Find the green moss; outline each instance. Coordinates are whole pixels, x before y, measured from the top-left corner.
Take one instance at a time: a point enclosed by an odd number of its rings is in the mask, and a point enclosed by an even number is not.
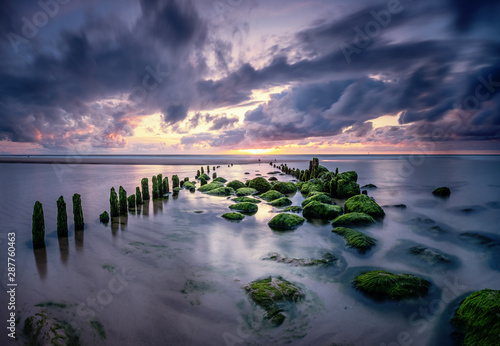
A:
[[[218,182],[211,182],[211,183],[203,185],[198,188],[198,191],[202,192],[206,192],[217,189],[225,186],[223,185],[225,184]]]
[[[261,177],[258,177],[253,179],[248,182],[248,187],[256,189],[259,193],[263,193],[268,191],[271,189],[271,185],[266,179]]]
[[[120,215],[122,215],[126,216],[128,211],[127,205],[128,203],[127,197],[127,193],[122,186],[120,186],[119,191],[119,209]]]
[[[101,214],[100,214],[99,218],[101,223],[105,223],[105,224],[109,222],[110,218],[108,213],[109,212],[105,211]]]
[[[463,337],[463,345],[497,345],[499,340],[500,332],[500,290],[484,289],[473,293],[463,300],[453,316],[452,323]]]
[[[236,180],[234,180],[230,182],[225,186],[233,188],[235,190],[237,190],[241,188],[245,188],[246,186],[243,182]]]
[[[284,197],[277,199],[271,202],[270,204],[275,207],[283,207],[292,205],[292,201],[288,198],[287,197]]]
[[[206,181],[210,180],[210,178],[206,173],[202,173],[204,174],[200,175],[199,179],[202,179]]]
[[[110,209],[111,217],[115,217],[119,216],[119,210],[118,197],[114,187],[112,187],[110,193],[110,200],[109,198],[110,204]]]
[[[375,219],[367,214],[361,213],[349,213],[339,216],[333,220],[333,226],[337,227],[338,226],[359,226],[370,225],[376,223]]]
[[[233,198],[232,201],[240,203],[241,202],[248,202],[257,204],[261,203],[261,201],[257,199],[249,197],[236,197],[238,198]]]
[[[228,207],[233,210],[237,210],[243,213],[253,213],[258,211],[258,206],[254,203],[246,202],[242,202],[240,203],[234,204]]]
[[[221,177],[215,177],[213,181],[221,182],[222,183],[226,183],[227,181],[225,178]],[[214,175],[216,174],[215,172]]]
[[[231,213],[226,213],[222,215],[222,217],[228,220],[233,221],[239,221],[243,220],[245,216],[239,213],[233,212],[229,212]]]
[[[271,253],[262,259],[267,260],[274,261],[278,263],[282,263],[289,264],[295,266],[313,266],[330,265],[334,263],[334,262],[338,260],[336,257],[329,253],[324,254],[321,259],[310,259],[292,258],[281,255],[277,253]]]
[[[331,198],[324,194],[316,194],[312,196],[307,198],[301,203],[302,207],[304,207],[308,204],[314,201],[329,204],[333,204],[333,202]]]
[[[432,192],[435,196],[442,197],[449,197],[451,193],[451,190],[447,187],[440,187],[438,188],[437,188]]]
[[[302,207],[298,206],[291,206],[286,208],[282,211],[289,212],[293,212],[297,213],[302,212]]]
[[[352,196],[358,195],[360,194],[360,190],[359,186],[355,181],[351,181],[342,179],[338,179],[336,183],[336,187],[334,197],[341,198],[348,198]]]
[[[103,324],[97,320],[92,320],[91,322],[90,320],[90,325],[96,330],[98,334],[102,339],[106,339],[106,335]]]
[[[246,196],[256,194],[258,191],[256,189],[252,188],[244,187],[246,188],[240,188],[236,190],[236,195],[239,196]]]
[[[330,194],[326,192],[318,191],[311,191],[307,196],[307,198],[312,197],[318,195],[325,195],[329,197],[330,197]]]
[[[281,230],[292,230],[297,228],[303,224],[305,220],[304,218],[294,214],[283,213],[275,216],[267,223],[271,228]]]
[[[410,274],[395,274],[382,270],[375,270],[360,274],[354,279],[353,284],[356,289],[360,290],[363,294],[376,300],[393,300],[398,301],[404,299],[418,298],[427,294],[430,284],[427,280],[415,276]]]
[[[338,178],[343,180],[357,182],[358,176],[357,172],[353,171],[348,171],[346,172],[340,173],[338,174]]]
[[[272,186],[272,190],[275,190],[280,192],[284,194],[289,194],[293,193],[297,191],[297,189],[296,185],[292,182],[278,182]]]
[[[350,198],[346,201],[344,207],[346,213],[357,212],[364,213],[371,216],[375,218],[381,218],[385,216],[384,210],[374,201],[366,195],[362,194],[361,195],[357,195]]]
[[[446,264],[452,263],[452,259],[445,255],[435,250],[421,246],[413,246],[408,249],[407,252],[412,255],[413,255],[422,261],[428,264],[433,265]]]
[[[135,209],[136,203],[136,201],[135,194],[133,194],[128,197],[128,208],[131,209]]]
[[[269,277],[264,279],[251,282],[243,288],[249,295],[249,296],[255,303],[263,308],[266,312],[266,316],[270,321],[276,325],[280,325],[284,321],[285,317],[282,313],[283,310],[279,307],[279,302],[297,302],[303,298],[304,298],[304,293],[296,286],[280,277]]]
[[[68,230],[67,217],[66,204],[63,197],[61,195],[57,201],[57,233],[58,237],[64,237],[68,236]]]
[[[78,194],[74,194],[72,199],[73,201],[73,210],[74,220],[75,230],[83,230],[84,228],[84,220],[81,202],[81,196]]]
[[[376,245],[376,240],[368,236],[367,236],[360,232],[349,228],[341,227],[337,227],[331,231],[345,238],[347,242],[347,246],[355,249],[360,253],[364,253],[369,250]]]
[[[221,187],[208,191],[207,193],[208,195],[219,196],[228,196],[234,194],[234,189],[233,189],[229,187]]]
[[[196,188],[195,183],[188,181],[183,183],[183,188],[187,189],[189,190],[194,189]]]
[[[261,198],[264,200],[269,202],[286,196],[279,192],[274,190],[270,190],[260,195],[260,199]]]
[[[149,188],[148,183],[148,178],[144,178],[141,180],[142,194],[143,200],[150,200]],[[114,216],[111,210],[112,215],[110,216]]]
[[[139,187],[136,187],[136,201],[137,205],[142,205],[143,203],[142,195],[141,191]]]
[[[201,178],[199,179],[200,183],[200,186],[203,186],[207,184],[207,181],[205,179]]]
[[[327,204],[315,201],[312,201],[306,205],[303,209],[303,217],[310,219],[316,219],[331,220],[337,217],[342,214],[342,209],[340,206],[336,205]]]
[[[303,194],[308,194],[313,191],[317,191],[320,192],[322,191],[322,187],[319,183],[311,182],[313,181],[308,181],[301,185],[300,192]]]
[[[173,190],[173,194],[178,194],[181,190],[181,188],[179,187],[174,187]]]

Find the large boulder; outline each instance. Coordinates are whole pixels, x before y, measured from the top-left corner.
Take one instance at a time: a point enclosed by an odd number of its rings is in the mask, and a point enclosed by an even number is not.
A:
[[[211,183],[203,185],[198,188],[198,191],[202,192],[206,192],[217,189],[225,186],[223,185],[225,184],[218,182],[211,182]]]
[[[346,213],[357,212],[364,213],[371,216],[375,218],[381,218],[385,216],[384,210],[372,199],[366,195],[362,194],[361,195],[357,195],[349,198],[345,203],[344,208]]]
[[[323,203],[316,201],[312,201],[306,205],[303,209],[303,216],[308,219],[313,218],[327,220],[331,220],[337,217],[342,214],[342,209],[340,206]]]
[[[214,189],[207,192],[208,195],[219,196],[228,196],[234,194],[234,189],[233,189],[229,187],[221,187]]]
[[[240,203],[234,204],[228,207],[231,208],[229,209],[240,211],[238,212],[250,214],[258,211],[258,206],[254,203],[246,202],[242,202]]]
[[[280,192],[284,194],[289,194],[293,193],[297,191],[297,189],[296,185],[292,182],[278,182],[272,186],[272,190],[275,190]]]
[[[277,199],[284,197],[285,197],[284,194],[274,190],[270,190],[260,195],[260,199],[261,198],[266,201],[270,202]]]
[[[293,230],[297,228],[303,224],[305,220],[304,218],[294,214],[283,213],[275,216],[270,220],[268,224],[271,228],[281,230]]]
[[[233,188],[235,190],[237,190],[241,188],[245,188],[246,186],[243,182],[236,180],[234,180],[230,182],[225,186]]]
[[[271,185],[266,179],[261,177],[257,177],[247,182],[248,187],[256,189],[259,193],[263,193],[268,191],[271,190]]]
[[[247,187],[243,187],[236,190],[236,192],[235,192],[237,196],[246,196],[256,194],[258,191],[256,189]]]
[[[308,204],[314,201],[323,203],[328,204],[333,204],[333,202],[331,198],[324,194],[316,194],[312,196],[307,198],[301,203],[302,207],[304,207]]]
[[[334,227],[343,226],[347,227],[350,226],[365,226],[370,225],[376,223],[375,219],[369,215],[363,213],[359,213],[355,212],[356,213],[349,213],[341,215],[334,219],[332,223]]]
[[[273,207],[282,207],[289,206],[293,204],[291,200],[290,199],[286,197],[282,197],[275,200],[270,203]]]

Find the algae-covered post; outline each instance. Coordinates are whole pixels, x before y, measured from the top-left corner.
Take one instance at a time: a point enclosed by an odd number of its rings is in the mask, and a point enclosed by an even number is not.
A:
[[[45,237],[45,229],[43,209],[42,204],[38,201],[36,201],[34,207],[32,219],[32,239],[34,248],[41,248],[45,247],[44,239]]]
[[[158,174],[157,177],[158,196],[160,198],[162,197],[164,192],[163,191],[163,178],[162,174]]]
[[[84,221],[82,208],[81,201],[81,197],[80,195],[75,193],[73,196],[73,211],[75,227],[75,230],[83,230],[84,228]]]
[[[216,179],[217,178],[217,174],[215,171],[213,174],[213,179]]]
[[[114,187],[111,188],[110,197],[110,209],[111,217],[115,217],[119,216],[119,211],[118,198],[116,193]]]
[[[100,216],[99,218],[101,223],[107,224],[109,222],[110,218],[108,213],[106,212],[108,211],[104,211]]]
[[[202,176],[200,179],[200,186],[206,185],[207,183],[207,182]]]
[[[163,186],[162,191],[163,189],[163,194],[166,194],[170,192],[168,177],[165,177],[163,180]]]
[[[136,203],[136,196],[133,194],[128,197],[128,208],[131,209],[135,209]]]
[[[141,192],[139,187],[136,187],[136,201],[137,205],[139,205],[143,204],[143,202]]]
[[[210,168],[207,164],[207,173],[210,173]]]
[[[200,170],[197,170],[197,174],[195,178],[198,179],[198,178],[201,174],[200,175]]]
[[[173,188],[177,188],[181,187],[179,185],[179,179],[177,175],[173,175],[172,178],[172,182]],[[203,170],[202,171],[203,173]]]
[[[67,214],[66,205],[63,196],[60,196],[58,200],[57,201],[57,233],[58,237],[63,237],[68,236]]]
[[[158,184],[156,175],[155,177],[154,175],[152,178],[152,191],[153,199],[157,199],[158,197],[158,188],[157,184]]]
[[[201,174],[204,174],[204,169],[202,165],[201,168]]]
[[[121,186],[120,185],[119,192],[119,203],[120,215],[127,216],[127,194],[123,187]]]
[[[148,182],[148,178],[144,178],[141,180],[142,192],[142,196],[144,201],[149,201],[150,199],[149,189]]]

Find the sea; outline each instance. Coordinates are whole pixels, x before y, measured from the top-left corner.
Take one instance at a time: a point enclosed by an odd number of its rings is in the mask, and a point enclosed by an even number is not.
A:
[[[306,169],[313,155],[254,156],[160,156],[53,156],[24,158],[4,157],[0,164],[0,258],[2,294],[0,299],[1,345],[25,344],[30,342],[23,333],[26,319],[40,313],[75,336],[75,344],[88,345],[453,345],[451,319],[461,300],[472,292],[483,289],[500,289],[500,156],[390,156],[376,155],[354,156],[318,155],[320,164],[332,171],[357,171],[359,185],[374,184],[376,188],[361,188],[384,209],[386,217],[375,225],[358,229],[377,240],[376,247],[363,255],[346,246],[345,240],[332,232],[331,222],[310,219],[294,231],[275,231],[268,226],[269,220],[282,210],[261,201],[258,212],[236,223],[221,218],[234,202],[229,198],[182,190],[178,195],[148,203],[107,225],[100,223],[99,214],[109,210],[110,189],[122,187],[131,195],[144,177],[149,178],[160,173],[171,180],[173,174],[193,180],[201,166],[213,173],[230,181],[275,176],[280,181],[295,181],[294,176],[277,174],[274,165],[286,164],[290,167]],[[355,289],[351,283],[356,275],[374,269],[417,275],[431,282],[429,293],[424,297],[396,302],[374,301]],[[249,282],[270,276],[286,279],[301,289],[305,295],[301,301],[283,305],[286,318],[281,326],[275,327],[265,317],[265,311],[250,300],[244,288]],[[33,250],[31,236],[33,207],[36,201],[42,202],[45,219],[46,248]],[[264,259],[270,252],[293,258],[321,258],[326,252],[338,258],[331,266],[298,266]],[[61,195],[67,203],[69,237],[58,239],[56,230],[57,200]],[[81,194],[86,229],[74,232],[72,195]],[[442,254],[440,261],[412,256],[407,250],[416,245]],[[431,192],[440,185],[451,188],[450,198],[438,198]],[[8,337],[10,312],[15,312],[15,338]],[[306,197],[299,192],[288,196],[298,206]],[[15,286],[14,305],[8,292]],[[16,265],[8,270],[8,261]]]

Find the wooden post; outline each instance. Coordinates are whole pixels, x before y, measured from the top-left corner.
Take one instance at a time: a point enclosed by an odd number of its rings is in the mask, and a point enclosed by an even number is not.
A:
[[[43,209],[42,204],[38,201],[36,201],[34,207],[32,219],[32,236],[33,246],[35,249],[40,248],[44,248],[45,246],[44,240],[45,234],[45,229]]]
[[[68,235],[67,215],[66,204],[63,197],[61,195],[57,201],[57,233],[58,237],[67,237]]]
[[[84,228],[84,220],[81,202],[81,197],[80,195],[75,193],[73,196],[73,212],[74,218],[75,230],[83,230]]]

